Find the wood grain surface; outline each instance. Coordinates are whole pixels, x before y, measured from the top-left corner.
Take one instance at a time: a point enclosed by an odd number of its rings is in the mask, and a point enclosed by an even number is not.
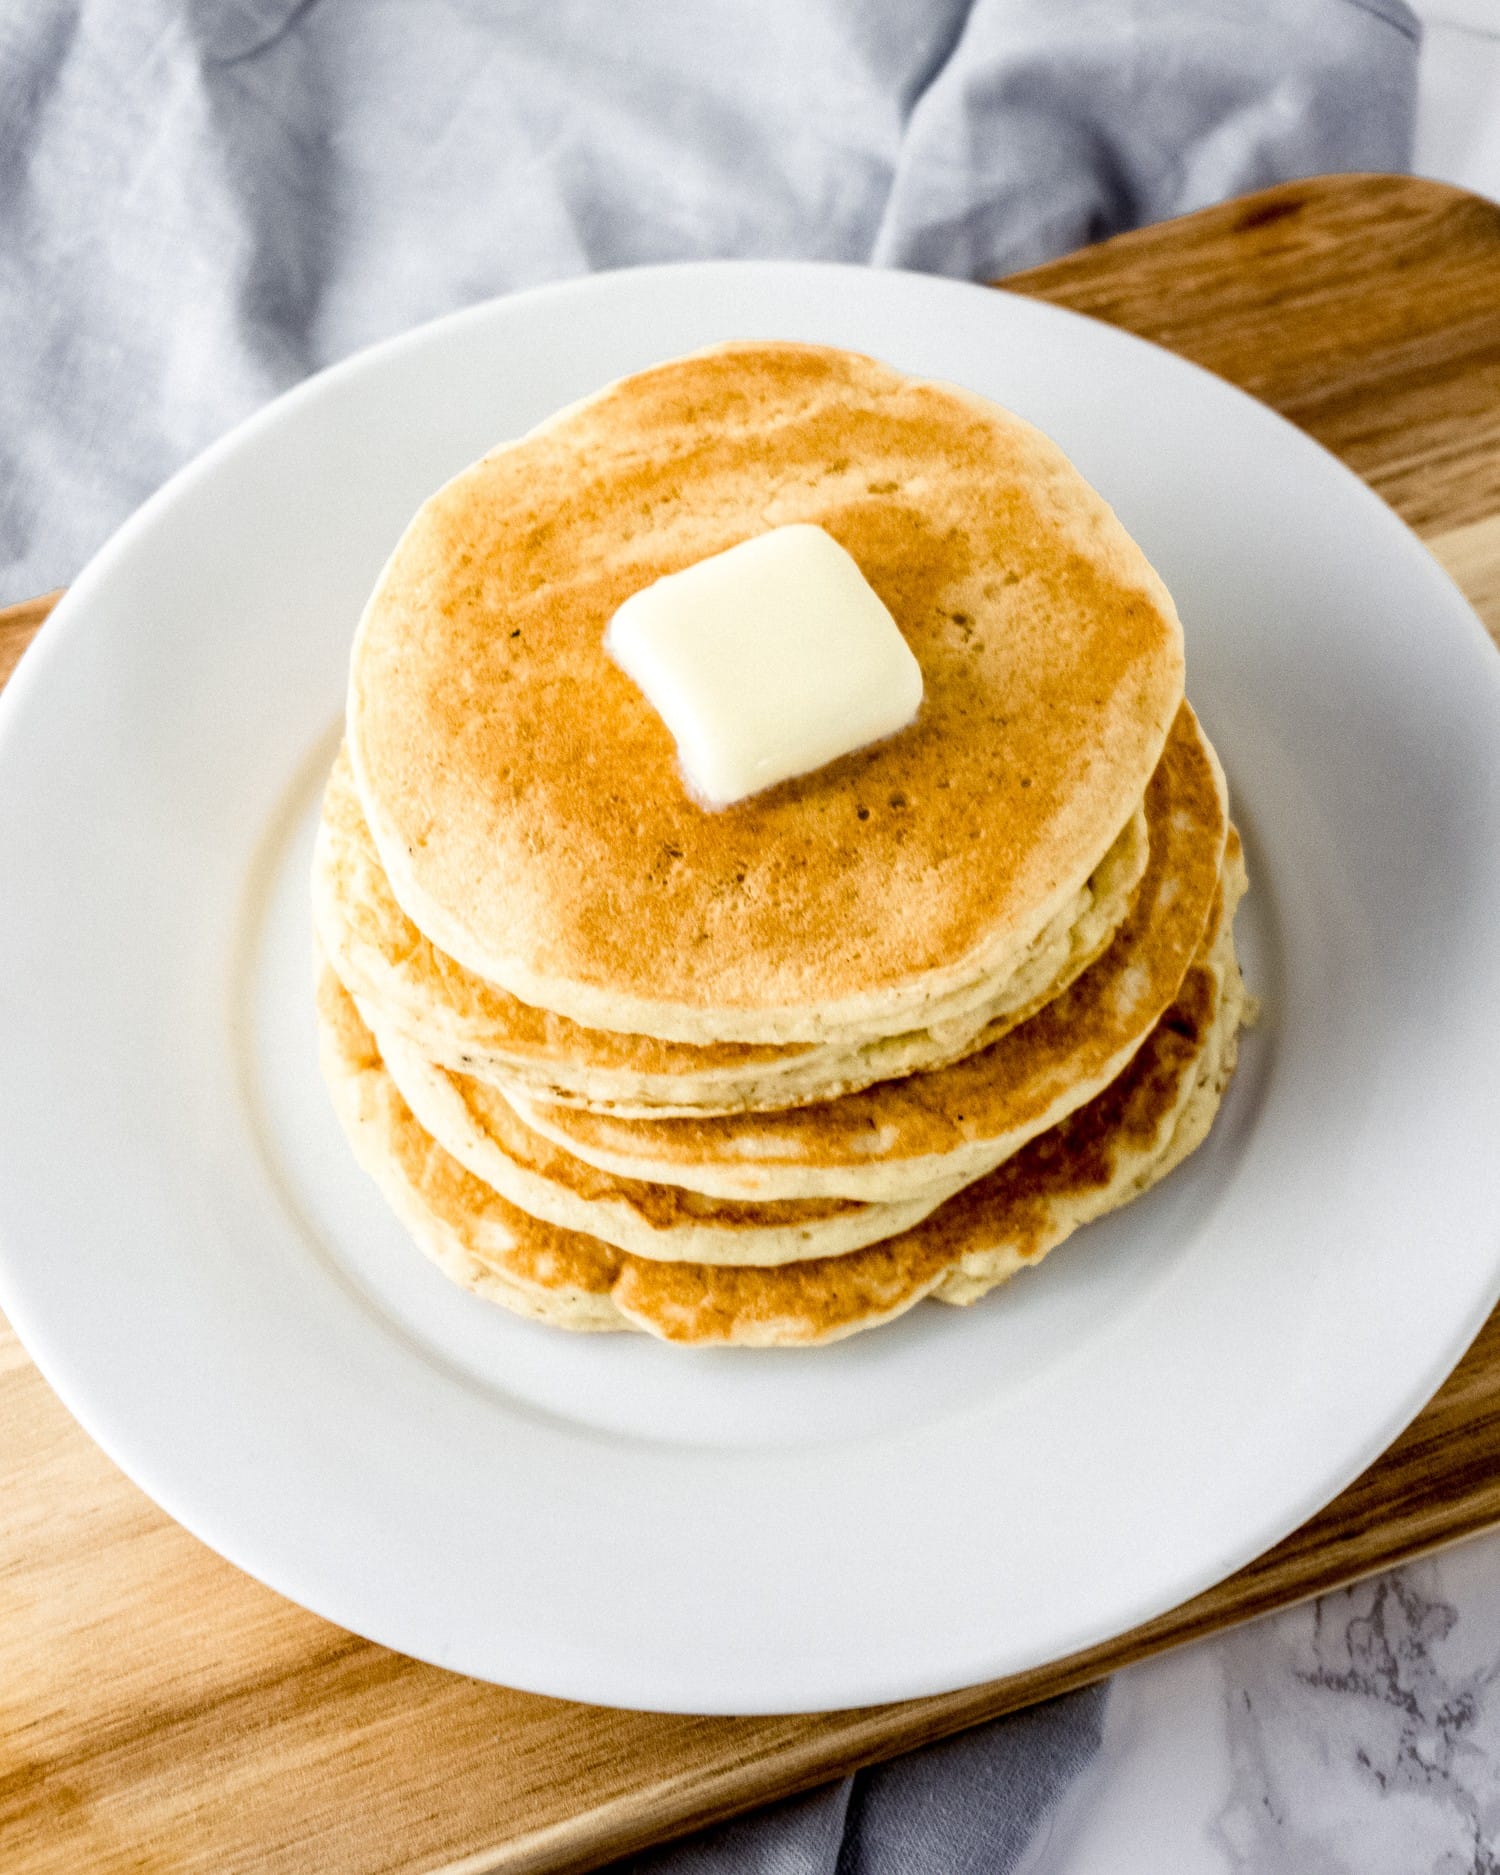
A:
[[[204,1549],[131,1487],[65,1414],[7,1329],[0,1332],[0,1870],[9,1875],[112,1875],[118,1871],[347,1875],[578,1870],[1093,1679],[1118,1667],[1500,1522],[1500,1315],[1496,1315],[1429,1407],[1376,1465],[1311,1522],[1226,1583],[1121,1639],[1020,1678],[905,1705],[811,1717],[728,1721],[614,1712],[514,1693],[428,1668],[353,1637],[284,1602]],[[1296,420],[1356,468],[1425,536],[1495,629],[1500,628],[1500,210],[1442,186],[1396,178],[1332,178],[1292,185],[1106,244],[1006,283],[1140,332],[1236,381]],[[51,605],[40,599],[0,615],[0,682]]]

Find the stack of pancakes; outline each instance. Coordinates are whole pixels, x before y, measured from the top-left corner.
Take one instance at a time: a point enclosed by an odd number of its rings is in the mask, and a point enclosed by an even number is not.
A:
[[[355,637],[345,744],[327,787],[314,874],[324,1068],[354,1150],[422,1246],[464,1287],[560,1327],[642,1329],[676,1342],[793,1345],[829,1341],[892,1318],[924,1297],[966,1304],[1165,1174],[1206,1134],[1232,1069],[1246,1005],[1231,934],[1244,874],[1220,766],[1184,696],[1182,632],[1168,592],[1108,508],[1046,437],[983,399],[827,347],[749,342],[691,355],[620,382],[468,469],[423,506],[386,566]],[[853,555],[921,663],[925,697],[915,723],[892,738],[717,812],[689,796],[666,725],[602,648],[608,620],[632,592],[754,534],[791,521],[820,524]]]

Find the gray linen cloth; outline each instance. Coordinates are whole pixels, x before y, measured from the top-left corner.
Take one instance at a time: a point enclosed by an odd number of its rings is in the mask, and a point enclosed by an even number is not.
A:
[[[1109,234],[1301,173],[1407,166],[1414,104],[1417,26],[1401,0],[641,0],[447,0],[423,6],[397,0],[32,0],[0,14],[0,603],[62,584],[144,496],[230,425],[312,370],[453,306],[589,269],[700,255],[832,257],[987,279]]]
[[[36,0],[0,16],[0,601],[62,584],[144,496],[222,431],[301,377],[356,348],[464,303],[585,270],[701,255],[831,257],[987,279],[1126,228],[1299,174],[1409,165],[1418,31],[1401,0],[655,0],[651,6],[595,0],[449,0],[423,6],[392,0]],[[1095,1690],[916,1755],[645,1859],[660,1872],[861,1875],[1038,1868],[1062,1791],[1097,1754],[1105,1694]]]

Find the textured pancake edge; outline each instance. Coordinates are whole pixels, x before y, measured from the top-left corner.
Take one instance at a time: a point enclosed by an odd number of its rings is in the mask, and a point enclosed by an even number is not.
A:
[[[620,1332],[630,1327],[609,1297],[580,1286],[554,1289],[514,1280],[483,1255],[484,1219],[474,1224],[482,1242],[478,1249],[422,1199],[416,1183],[392,1157],[391,1134],[400,1117],[392,1113],[394,1086],[377,1061],[356,1061],[327,1013],[328,986],[338,981],[320,960],[319,999],[319,1056],[323,1075],[335,1111],[359,1167],[368,1175],[409,1235],[445,1277],[463,1289],[529,1319],[577,1332]],[[495,1250],[502,1255],[506,1244],[495,1244]],[[429,1140],[433,1154],[443,1150]]]
[[[1056,1204],[1045,1226],[986,1251],[966,1253],[929,1292],[937,1300],[955,1306],[969,1306],[1024,1269],[1034,1266],[1078,1229],[1134,1201],[1164,1179],[1207,1138],[1237,1063],[1239,1033],[1247,1017],[1247,997],[1227,927],[1216,960],[1223,974],[1219,1011],[1193,1078],[1185,1085],[1171,1130],[1160,1151],[1139,1153],[1119,1189],[1084,1193]]]
[[[942,1185],[903,1202],[824,1201],[828,1215],[797,1223],[776,1223],[771,1218],[777,1208],[722,1202],[729,1217],[713,1223],[714,1200],[678,1191],[679,1197],[696,1197],[704,1217],[685,1217],[671,1226],[653,1225],[629,1192],[642,1181],[614,1180],[619,1189],[609,1198],[589,1198],[521,1163],[481,1126],[449,1076],[401,1039],[384,1033],[356,997],[361,1017],[373,1033],[387,1072],[419,1124],[470,1174],[528,1215],[648,1259],[718,1266],[770,1267],[845,1254],[893,1236],[919,1222],[957,1189]],[[768,1212],[765,1221],[732,1221],[733,1212]],[[779,1208],[798,1209],[800,1201],[788,1201]],[[799,1208],[814,1210],[818,1201],[806,1201]]]
[[[1198,1057],[1179,1084],[1177,1098],[1153,1145],[1123,1156],[1122,1165],[1107,1186],[1072,1194],[1064,1191],[1043,1207],[1044,1217],[1014,1230],[1002,1216],[994,1221],[995,1243],[914,1275],[906,1284],[893,1285],[884,1304],[810,1334],[796,1315],[733,1317],[722,1334],[672,1332],[697,1318],[685,1312],[680,1320],[660,1308],[631,1307],[630,1271],[612,1292],[617,1308],[630,1326],[683,1346],[823,1347],[891,1323],[928,1298],[962,1308],[973,1304],[1023,1270],[1036,1265],[1083,1227],[1134,1201],[1176,1168],[1207,1137],[1236,1064],[1239,1030],[1245,1014],[1245,998],[1234,949],[1230,917],[1224,917],[1209,951],[1194,963],[1216,979],[1214,1014]]]
[[[1136,809],[1082,890],[1038,939],[1012,977],[968,1008],[934,1008],[917,1030],[865,1043],[796,1044],[783,1051],[742,1048],[749,1060],[706,1067],[693,1063],[694,1046],[592,1031],[558,1021],[573,1052],[570,1060],[502,1040],[498,1024],[466,1019],[448,985],[454,972],[470,1000],[513,1002],[506,991],[479,981],[429,943],[391,900],[389,912],[400,924],[400,943],[391,957],[357,937],[348,901],[350,867],[379,869],[378,854],[351,852],[330,821],[338,764],[325,792],[313,865],[314,922],[325,956],[381,1036],[399,1038],[447,1070],[473,1076],[501,1090],[632,1119],[778,1110],[832,1099],[882,1080],[941,1067],[989,1044],[1061,992],[1107,948],[1129,908],[1147,862],[1148,840],[1143,804]],[[618,1052],[637,1040],[647,1052],[681,1054],[682,1069],[664,1073],[598,1065],[585,1051]]]
[[[1237,1030],[1247,1011],[1231,936],[1233,897],[1243,884],[1241,870],[1198,962],[1215,977],[1214,1012],[1153,1147],[1132,1154],[1104,1189],[1078,1198],[1054,1194],[1050,1215],[1040,1228],[1033,1220],[1019,1239],[998,1219],[995,1243],[984,1250],[917,1264],[909,1279],[870,1283],[875,1300],[854,1319],[843,1316],[821,1330],[794,1316],[708,1311],[720,1331],[690,1333],[689,1324],[702,1326],[703,1306],[648,1307],[652,1268],[685,1284],[690,1298],[699,1281],[754,1281],[755,1270],[693,1273],[692,1266],[651,1265],[581,1241],[592,1282],[526,1282],[495,1265],[517,1242],[501,1220],[507,1207],[421,1131],[381,1062],[373,1039],[360,1023],[366,1048],[351,1048],[349,1014],[358,1014],[332,972],[324,969],[319,982],[320,1050],[335,1108],[361,1162],[418,1243],[452,1281],[519,1313],[556,1326],[588,1331],[633,1328],[688,1345],[817,1346],[880,1326],[941,1290],[948,1302],[968,1303],[1047,1254],[1083,1223],[1131,1201],[1178,1164],[1206,1136],[1235,1063]],[[462,1205],[459,1223],[438,1213],[424,1198],[421,1183],[433,1167],[444,1185],[457,1186]],[[415,1174],[393,1143],[417,1134]],[[559,1241],[558,1263],[566,1265],[571,1232],[551,1232]],[[647,1281],[646,1299],[632,1293],[641,1280]]]

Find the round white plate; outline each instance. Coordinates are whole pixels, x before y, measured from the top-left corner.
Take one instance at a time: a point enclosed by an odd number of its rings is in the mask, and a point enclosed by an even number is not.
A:
[[[588,1701],[717,1712],[813,1709],[930,1693],[1036,1665],[1149,1618],[1237,1567],[1330,1499],[1411,1418],[1460,1355],[1500,1290],[1500,942],[1500,663],[1465,603],[1410,533],[1332,457],[1226,385],[1126,335],[1031,301],[921,277],[810,265],[710,264],[608,275],[475,308],[356,358],[281,399],[181,474],[125,527],[74,585],[0,703],[0,1301],[49,1380],[91,1434],[160,1504],[225,1556],[297,1601],[382,1643],[469,1674]],[[726,336],[827,340],[977,387],[1042,425],[1104,492],[1168,579],[1187,626],[1189,689],[1224,757],[1255,883],[1241,918],[1248,975],[1266,1010],[1210,1143],[1160,1189],[968,1312],[924,1305],[890,1328],[814,1353],[681,1352],[638,1337],[572,1337],[515,1319],[450,1287],[412,1247],[350,1158],[315,1069],[307,906],[308,844],[356,616],[385,555],[420,500],[476,454],[622,372]]]

